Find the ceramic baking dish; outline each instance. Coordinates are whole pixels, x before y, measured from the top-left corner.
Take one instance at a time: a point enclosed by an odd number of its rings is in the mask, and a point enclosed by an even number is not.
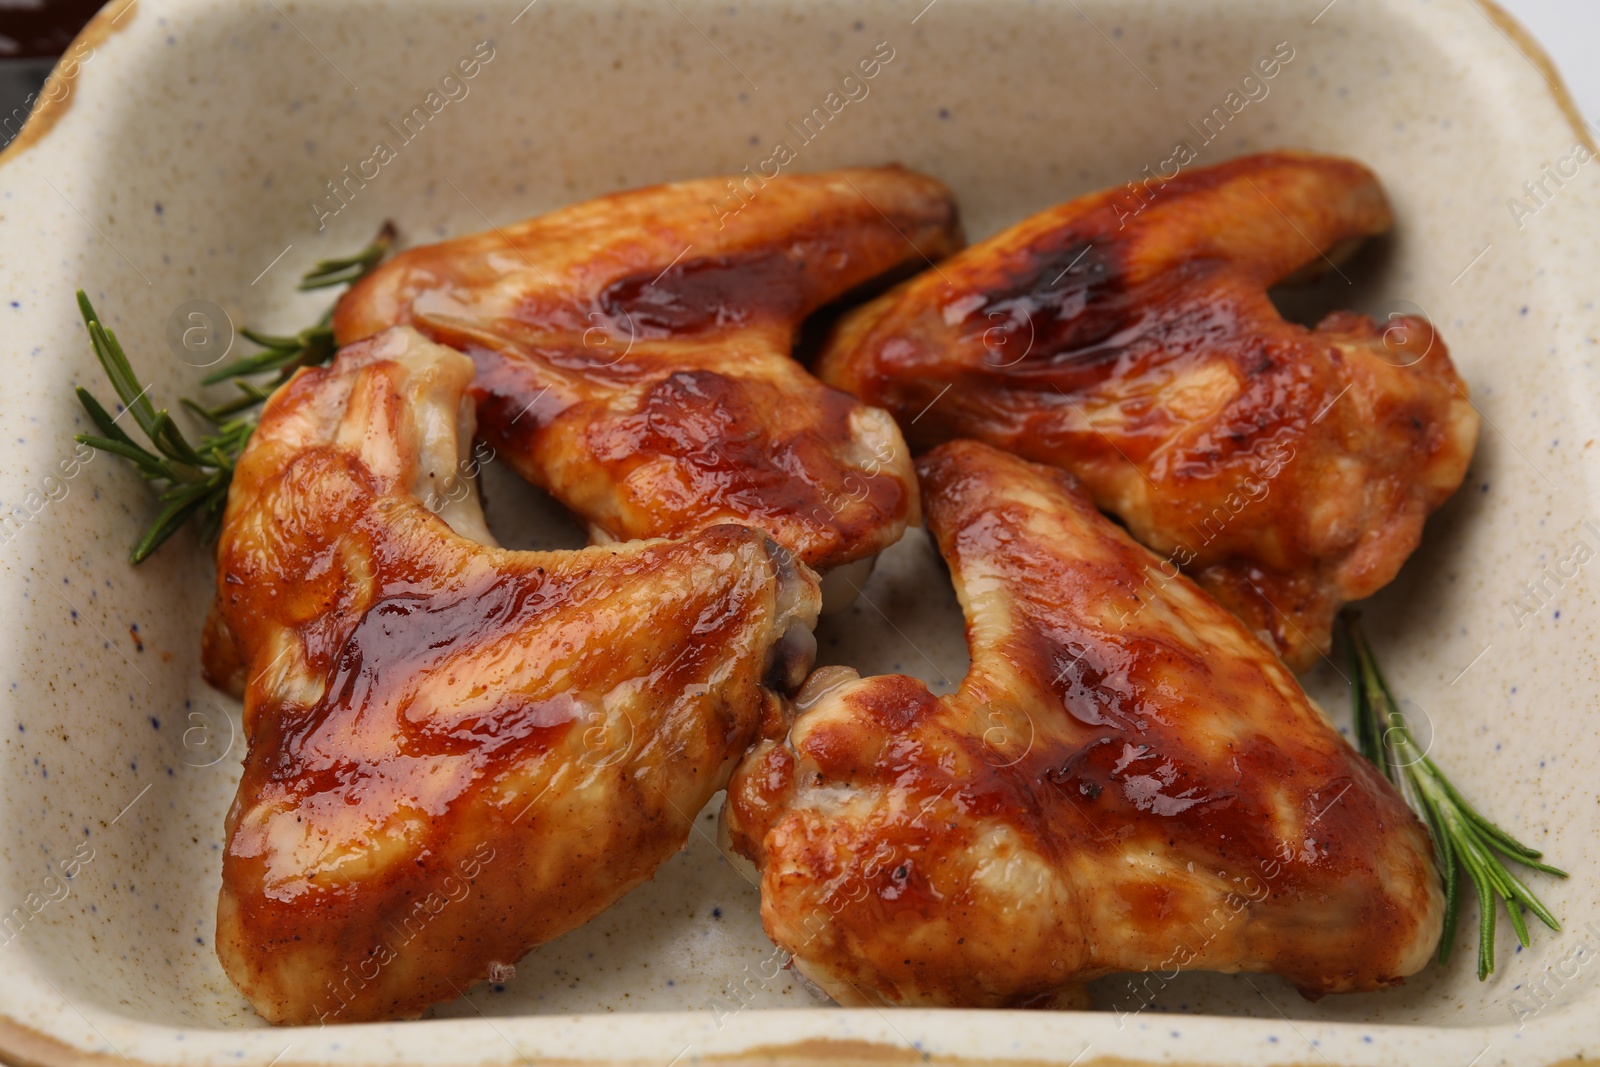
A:
[[[0,161],[4,462],[0,464],[0,581],[13,621],[0,635],[0,1058],[18,1064],[417,1064],[971,1061],[1542,1065],[1600,1054],[1600,894],[1595,775],[1596,575],[1584,546],[1600,547],[1596,341],[1600,165],[1547,61],[1500,12],[1468,0],[1312,0],[1272,3],[1177,0],[898,0],[377,2],[152,0],[107,9],[74,47],[66,88]],[[484,228],[623,187],[758,167],[781,141],[795,149],[795,170],[899,160],[953,185],[974,238],[1078,193],[1143,177],[1187,143],[1202,163],[1272,146],[1302,146],[1362,158],[1387,182],[1399,227],[1308,299],[1370,311],[1422,310],[1439,325],[1485,419],[1476,463],[1400,578],[1365,609],[1376,644],[1443,764],[1491,813],[1573,873],[1537,888],[1567,924],[1520,951],[1502,922],[1497,974],[1475,980],[1470,905],[1453,960],[1388,993],[1308,1001],[1271,977],[1114,977],[1095,984],[1096,1013],[842,1010],[816,1001],[794,981],[760,931],[757,894],[716,852],[709,809],[689,847],[646,885],[588,926],[523,958],[514,977],[410,1023],[276,1030],[263,1026],[225,979],[211,947],[223,818],[238,776],[237,708],[198,680],[195,651],[212,579],[205,551],[188,533],[136,570],[125,551],[154,508],[150,491],[113,458],[79,453],[70,437],[86,427],[70,387],[105,389],[71,300],[84,287],[164,404],[190,391],[227,336],[219,316],[211,349],[174,340],[199,300],[238,324],[298,328],[327,298],[292,290],[312,260],[359,247],[386,217],[413,243]],[[915,531],[881,566],[855,609],[823,626],[822,661],[909,672],[949,689],[965,668],[959,613],[924,539]],[[492,524],[518,546],[576,544],[580,536],[550,505],[492,467],[486,476]],[[1342,720],[1343,680],[1325,665],[1306,684]],[[876,55],[879,73],[851,90],[842,79]]]

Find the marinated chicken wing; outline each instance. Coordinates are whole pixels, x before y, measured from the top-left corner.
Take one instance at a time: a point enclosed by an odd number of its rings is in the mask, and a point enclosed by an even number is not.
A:
[[[1371,989],[1397,982],[1426,964],[1441,934],[1443,899],[1427,832],[1381,775],[1332,730],[1273,652],[1209,596],[1100,515],[1069,473],[1029,463],[977,442],[953,442],[919,459],[927,520],[950,567],[966,619],[973,666],[956,693],[940,698],[904,675],[860,678],[846,668],[820,669],[802,689],[789,722],[771,721],[730,782],[725,818],[733,846],[760,867],[763,925],[803,973],[844,1004],[1023,1006],[1110,972],[1188,969],[1277,973],[1311,994]]]
[[[1425,517],[1459,486],[1474,448],[1478,419],[1443,344],[1425,320],[1400,316],[1382,324],[1352,313],[1333,313],[1313,331],[1281,319],[1266,288],[1302,271],[1322,269],[1363,238],[1389,229],[1391,213],[1375,176],[1357,163],[1326,157],[1274,152],[1074,200],[1034,216],[846,316],[823,355],[818,374],[825,380],[895,413],[916,448],[957,437],[975,438],[1076,473],[1100,507],[1119,516],[1139,540],[1187,571],[1300,669],[1329,648],[1332,620],[1343,602],[1369,596],[1390,580],[1418,543]]]
[[[538,944],[582,923],[644,880],[686,841],[691,822],[755,734],[773,686],[793,687],[804,673],[819,599],[815,576],[759,530],[712,525],[677,543],[639,541],[569,552],[512,552],[492,546],[474,493],[447,491],[472,440],[471,361],[402,327],[343,350],[329,368],[303,371],[274,395],[235,472],[218,549],[217,601],[205,643],[208,674],[219,682],[246,680],[244,714],[249,753],[228,824],[216,943],[225,971],[265,1019],[284,1024],[413,1016]],[[425,508],[422,497],[445,500],[442,515]]]
[[[334,322],[341,344],[403,321],[474,358],[480,433],[496,452],[586,520],[596,540],[683,535],[725,520],[759,526],[820,571],[863,560],[896,541],[917,512],[910,456],[891,417],[813,379],[790,355],[799,322],[814,309],[881,275],[920,266],[959,247],[960,231],[952,196],[940,183],[897,166],[775,178],[711,179],[659,186],[603,197],[501,229],[408,251],[377,270],[342,299]]]

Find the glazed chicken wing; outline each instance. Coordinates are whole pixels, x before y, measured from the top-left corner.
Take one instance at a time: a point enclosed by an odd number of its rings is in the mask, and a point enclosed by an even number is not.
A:
[[[1323,268],[1362,239],[1390,228],[1390,211],[1375,176],[1355,162],[1309,155],[1277,153],[1243,158],[1136,188],[1082,197],[1032,217],[845,317],[822,357],[820,377],[896,414],[917,448],[957,437],[975,438],[1076,473],[1099,506],[1119,516],[1139,540],[1186,570],[1301,669],[1330,646],[1332,620],[1342,602],[1367,597],[1389,581],[1419,541],[1424,520],[1460,484],[1473,451],[1478,419],[1442,342],[1425,320],[1399,316],[1382,325],[1352,313],[1333,313],[1313,331],[1281,319],[1266,288],[1298,272]]]
[[[1441,934],[1443,899],[1427,832],[1379,772],[1338,736],[1271,650],[1209,596],[1102,516],[1069,473],[1027,462],[977,442],[953,442],[919,459],[927,520],[952,573],[966,619],[973,666],[956,693],[940,698],[904,675],[860,678],[846,668],[823,668],[799,692],[790,722],[774,722],[733,776],[724,818],[733,847],[760,867],[763,925],[803,973],[842,1003],[972,1006],[1028,1005],[1110,972],[1189,969],[1280,973],[1309,993],[1367,990],[1398,982],[1427,963]]]
[[[480,433],[496,452],[586,520],[597,541],[683,534],[730,520],[759,526],[819,571],[866,559],[896,541],[916,514],[915,483],[907,450],[890,416],[818,382],[789,355],[800,320],[816,308],[881,275],[919,266],[960,246],[954,201],[942,184],[895,166],[776,178],[706,179],[615,194],[489,232],[407,251],[377,270],[341,300],[334,326],[342,344],[403,322],[473,357]]]
[[[568,552],[512,552],[493,546],[473,492],[446,492],[472,439],[471,361],[402,327],[343,350],[329,368],[303,371],[273,396],[236,469],[217,553],[217,599],[205,646],[208,676],[223,684],[243,682],[248,755],[227,830],[216,944],[226,972],[263,1017],[278,1024],[410,1017],[593,916],[643,880],[685,843],[693,819],[754,735],[773,686],[792,689],[807,668],[819,596],[815,576],[760,530],[714,524],[679,542],[641,541]],[[440,515],[423,505],[422,497],[447,501]]]

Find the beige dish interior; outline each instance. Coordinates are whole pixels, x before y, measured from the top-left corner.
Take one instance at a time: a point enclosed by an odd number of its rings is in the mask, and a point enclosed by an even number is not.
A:
[[[666,1065],[767,1050],[780,1059],[889,1062],[986,1056],[1068,1063],[1166,1057],[1204,1063],[1545,1063],[1600,1050],[1595,779],[1596,569],[1575,560],[1578,541],[1598,550],[1594,277],[1598,163],[1546,179],[1581,137],[1548,70],[1494,11],[1463,0],[1310,0],[1290,3],[943,0],[730,4],[549,0],[472,5],[406,0],[361,5],[163,0],[111,8],[85,35],[49,112],[0,162],[0,235],[6,374],[0,410],[8,436],[0,503],[9,514],[0,578],[18,622],[2,633],[4,776],[0,789],[0,1058],[27,1063],[493,1063],[576,1058]],[[165,404],[196,388],[201,370],[168,348],[168,316],[185,300],[212,300],[237,323],[296,329],[326,302],[291,289],[312,260],[356,248],[388,217],[412,244],[483,228],[623,187],[758,167],[782,140],[795,149],[794,170],[899,160],[953,185],[975,239],[1077,193],[1142,177],[1187,140],[1202,164],[1270,146],[1302,146],[1362,158],[1388,183],[1399,227],[1299,303],[1426,312],[1440,327],[1486,418],[1469,482],[1431,523],[1423,549],[1366,613],[1393,679],[1437,737],[1432,752],[1492,814],[1574,874],[1535,885],[1568,926],[1520,951],[1502,922],[1497,975],[1475,981],[1470,904],[1452,962],[1388,993],[1306,1001],[1275,978],[1202,975],[1097,982],[1098,1013],[850,1012],[819,1004],[773,964],[753,888],[717,855],[709,809],[687,851],[593,924],[529,954],[503,988],[478,987],[425,1022],[280,1032],[264,1028],[225,979],[211,948],[223,820],[238,774],[237,708],[199,682],[195,651],[211,583],[205,552],[188,533],[135,571],[126,546],[154,509],[149,491],[109,456],[74,463],[71,435],[87,427],[70,386],[108,393],[76,317],[71,290],[84,286]],[[887,556],[854,609],[823,624],[822,660],[956,684],[965,665],[958,611],[924,537],[917,531]],[[572,546],[582,538],[560,513],[501,470],[486,476],[491,522],[510,545]],[[396,150],[375,176],[332,201],[327,187],[371,157],[378,139]],[[1306,681],[1337,719],[1347,717],[1339,668],[1324,664]],[[493,55],[446,97],[440,80],[485,41]],[[893,58],[848,96],[843,76],[885,47]],[[1240,81],[1275,50],[1293,54],[1271,81]],[[792,125],[816,109],[827,119],[807,144]],[[428,116],[408,143],[394,129],[417,106]]]

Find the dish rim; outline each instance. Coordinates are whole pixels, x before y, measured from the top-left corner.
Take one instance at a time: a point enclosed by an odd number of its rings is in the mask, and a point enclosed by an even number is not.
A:
[[[816,1063],[881,1065],[926,1062],[923,1056],[903,1044],[859,1038],[814,1037],[778,1044],[751,1044],[734,1053],[701,1053],[695,1062],[723,1067],[758,1063],[779,1065]],[[0,1063],[23,1067],[161,1067],[163,1061],[79,1048],[34,1028],[0,1010]],[[1563,117],[1575,137],[1600,157],[1600,147],[1546,48],[1497,0],[1468,0],[1518,53],[1543,75],[1545,97]],[[41,97],[23,129],[0,153],[0,168],[47,140],[60,120],[71,109],[84,67],[63,74],[57,64],[50,77],[60,74],[70,90],[59,98]],[[136,14],[140,0],[108,0],[62,52],[66,56],[82,46],[97,47],[124,28],[118,25],[125,15]],[[955,1067],[999,1063],[1030,1065],[1056,1062],[1029,1058],[982,1058],[940,1055],[937,1062]],[[539,1064],[571,1064],[586,1067],[637,1062],[610,1058],[538,1058]],[[277,1059],[275,1067],[322,1067],[330,1061],[315,1059]],[[920,1013],[994,1015],[1000,1012],[975,1012],[971,1009],[896,1009]],[[1165,1058],[1160,1061],[1175,1067],[1203,1067],[1215,1060]],[[1380,1023],[1367,1029],[1424,1032],[1429,1028]],[[1544,1061],[1550,1067],[1574,1067],[1585,1060],[1563,1058]],[[627,1017],[640,1019],[684,1014],[679,1012],[647,1012]],[[395,1021],[342,1027],[353,1032],[361,1028],[395,1026]],[[1127,1063],[1113,1054],[1110,1060],[1086,1060],[1084,1067],[1103,1062]],[[797,1013],[808,1009],[780,1009],[767,1014]],[[876,1009],[838,1009],[867,1015]],[[1538,102],[1527,102],[1523,109],[1536,108]],[[1225,1017],[1209,1017],[1224,1023],[1233,1021]],[[450,1020],[471,1024],[475,1020]]]

